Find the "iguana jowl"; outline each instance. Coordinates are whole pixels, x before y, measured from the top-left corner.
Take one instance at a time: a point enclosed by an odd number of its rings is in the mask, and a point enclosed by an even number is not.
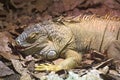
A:
[[[117,33],[118,33],[120,26],[120,21],[118,20],[111,19],[107,19],[89,16],[86,17],[88,18],[80,18],[80,21],[76,22],[72,22],[62,21],[64,24],[59,23],[51,21],[47,21],[33,25],[25,29],[23,33],[19,36],[16,38],[16,42],[21,46],[26,48],[20,50],[25,54],[39,54],[46,59],[54,59],[59,57],[66,58],[64,61],[57,65],[53,65],[49,64],[47,65],[43,65],[37,66],[36,70],[44,70],[57,71],[63,69],[70,69],[76,67],[80,62],[82,58],[81,54],[78,53],[78,51],[82,51],[85,49],[94,49],[103,51],[106,49],[110,42],[111,42],[117,39],[116,38],[120,39],[120,38]]]

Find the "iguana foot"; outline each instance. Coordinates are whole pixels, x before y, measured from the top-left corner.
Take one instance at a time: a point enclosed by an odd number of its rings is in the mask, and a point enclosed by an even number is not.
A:
[[[63,69],[60,67],[60,66],[52,64],[47,63],[45,64],[41,64],[37,66],[35,66],[35,70],[38,71],[55,71],[55,72]]]

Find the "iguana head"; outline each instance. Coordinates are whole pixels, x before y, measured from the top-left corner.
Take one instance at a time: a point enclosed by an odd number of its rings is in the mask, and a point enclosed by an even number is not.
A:
[[[21,34],[22,35],[20,35],[15,39],[17,48],[21,51],[23,51],[25,53],[35,53],[39,51],[41,51],[39,50],[46,46],[44,43],[45,43],[47,35],[44,33],[46,33],[42,26],[40,24],[36,24],[34,25],[33,25],[25,29]]]
[[[57,57],[58,56],[52,43],[48,40],[48,36],[46,31],[44,27],[46,25],[42,24],[36,24],[31,27],[25,29],[21,35],[19,35],[16,39],[16,43],[18,50],[19,50],[25,55],[29,55],[38,53],[39,54],[44,58],[47,59],[53,59]]]
[[[17,46],[26,47],[32,46],[33,42],[34,44],[38,38],[37,38],[39,34],[40,33],[32,32],[29,34],[25,32],[22,33],[22,34],[15,39]]]

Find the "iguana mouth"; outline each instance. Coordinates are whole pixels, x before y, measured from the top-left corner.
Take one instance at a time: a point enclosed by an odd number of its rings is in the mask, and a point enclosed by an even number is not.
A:
[[[20,46],[15,46],[16,48],[22,50],[20,49],[24,49],[28,47]]]
[[[35,43],[31,44],[30,45],[29,43],[25,45],[24,43],[24,46],[20,45],[17,46],[17,49],[22,50],[26,50],[36,46],[40,44],[39,43]]]

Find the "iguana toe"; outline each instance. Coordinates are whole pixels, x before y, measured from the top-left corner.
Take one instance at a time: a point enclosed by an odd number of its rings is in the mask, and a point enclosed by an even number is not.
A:
[[[37,66],[35,66],[35,70],[38,71],[56,71],[54,72],[61,70],[62,68],[60,66],[52,64],[47,63],[45,64],[41,64]]]

